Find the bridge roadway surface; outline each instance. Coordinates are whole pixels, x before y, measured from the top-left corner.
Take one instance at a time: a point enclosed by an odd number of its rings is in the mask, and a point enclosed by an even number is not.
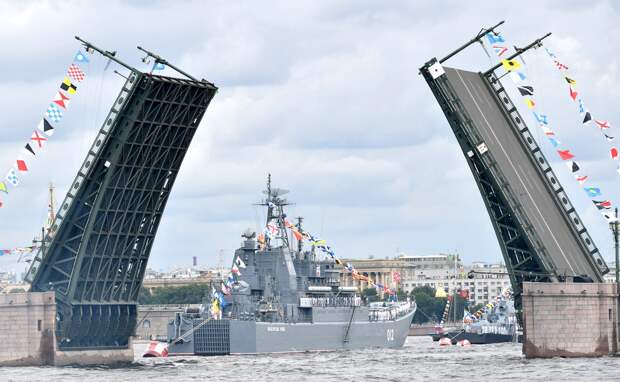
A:
[[[555,196],[546,188],[544,175],[530,156],[529,149],[523,145],[496,101],[495,96],[478,73],[448,68],[444,68],[449,80],[468,113],[480,135],[503,173],[504,179],[508,181],[513,192],[543,244],[558,274],[575,275],[588,275],[596,281],[595,272],[587,259],[587,249],[581,246],[579,240],[560,207],[554,200]]]

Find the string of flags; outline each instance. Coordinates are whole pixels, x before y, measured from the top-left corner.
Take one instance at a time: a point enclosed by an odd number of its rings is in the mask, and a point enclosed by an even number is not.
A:
[[[0,179],[0,193],[7,195],[14,188],[18,187],[22,180],[22,176],[28,173],[34,160],[39,158],[49,140],[52,136],[57,126],[61,121],[70,104],[72,98],[76,95],[79,84],[86,79],[86,75],[83,69],[84,65],[89,63],[89,58],[88,54],[93,52],[85,52],[80,49],[76,53],[72,63],[68,66],[66,74],[54,94],[41,119],[31,134],[29,139],[22,148],[22,155],[17,156],[3,179]],[[0,200],[0,207],[4,206],[2,200]]]
[[[297,240],[302,241],[306,240],[315,248],[330,256],[331,259],[338,265],[342,266],[354,280],[367,282],[369,286],[371,286],[377,289],[382,290],[389,295],[395,297],[396,294],[394,290],[387,285],[376,282],[369,277],[361,273],[349,263],[344,264],[340,258],[335,253],[331,247],[327,244],[326,240],[318,238],[318,237],[306,231],[302,231],[286,219],[284,219],[284,223],[285,227],[290,229]],[[393,276],[394,281],[397,283],[396,279],[400,279],[400,273],[394,278]]]
[[[589,176],[585,174],[581,166],[576,160],[576,155],[568,148],[564,147],[551,126],[550,118],[539,111],[534,98],[535,91],[534,87],[527,83],[527,76],[522,68],[521,63],[514,59],[501,58],[509,50],[503,35],[496,32],[490,32],[486,34],[488,42],[493,48],[504,69],[507,71],[508,75],[515,84],[527,107],[532,113],[539,127],[559,157],[567,166],[571,173],[598,210],[602,212],[603,217],[609,222],[616,219],[611,213],[612,201],[603,198],[603,191],[599,186],[587,184]],[[579,103],[580,111],[584,116],[584,124],[589,123],[592,119],[590,112],[586,109],[576,89],[576,81],[571,77],[564,75],[565,79],[569,86],[570,96]],[[609,123],[605,121],[594,121],[602,131],[609,129]],[[554,59],[554,64],[558,70],[566,71],[569,67]],[[610,154],[613,159],[618,159],[619,154],[616,148],[612,147]],[[613,137],[603,132],[608,141],[613,141]],[[548,50],[546,51],[551,54],[553,58],[557,58]],[[620,172],[620,165],[618,171]]]
[[[241,269],[245,269],[246,265],[240,257],[236,256],[230,271],[225,280],[222,280],[218,289],[212,285],[210,314],[212,319],[222,319],[222,310],[229,304],[224,297],[231,294],[233,286],[239,283],[238,276],[241,276]]]
[[[440,323],[440,327],[443,327],[445,322],[447,319],[449,313],[452,297],[453,296],[448,296],[446,300],[446,304],[444,310]]]
[[[291,231],[296,240],[309,242],[315,248],[328,255],[337,264],[343,267],[353,279],[366,282],[374,288],[382,290],[390,296],[395,296],[396,292],[388,286],[380,283],[377,283],[367,276],[362,274],[349,263],[344,264],[341,259],[337,256],[331,247],[327,244],[326,240],[321,239],[307,231],[300,229],[286,219],[284,219],[284,226]],[[261,246],[266,245],[266,239],[272,240],[280,236],[280,229],[274,221],[268,223],[262,233],[257,236],[257,240]],[[393,281],[398,284],[400,281],[400,274],[393,274]]]
[[[593,118],[592,114],[586,106],[577,88],[577,82],[569,71],[569,67],[566,65],[560,62],[556,54],[555,54],[547,48],[545,48],[548,57],[552,62],[554,66],[560,73],[562,77],[566,82],[568,87],[568,95],[577,105],[582,125],[589,125],[593,124],[601,134],[601,136],[610,146],[609,155],[612,160],[619,160],[619,152],[613,143],[615,140],[615,133],[612,133],[611,124],[607,121]],[[617,172],[620,173],[620,163],[617,167]]]
[[[29,246],[27,247],[18,247],[7,249],[0,249],[0,256],[11,255],[21,255],[33,252],[39,248],[36,246]]]

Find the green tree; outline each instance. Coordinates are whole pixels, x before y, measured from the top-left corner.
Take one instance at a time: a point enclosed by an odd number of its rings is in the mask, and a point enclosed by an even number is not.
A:
[[[378,301],[378,297],[376,289],[373,287],[371,288],[367,288],[362,291],[362,295],[365,297],[367,302],[374,302]]]
[[[138,299],[139,304],[198,304],[202,302],[205,295],[210,294],[210,284],[195,284],[193,285],[174,287],[163,287],[154,289],[152,293],[148,289],[143,288],[140,293]]]
[[[428,286],[424,286],[420,287],[417,287],[413,289],[410,295],[415,300],[417,307],[416,312],[412,320],[412,323],[420,324],[430,322],[438,322],[443,308],[443,303],[445,303],[445,299],[439,299],[435,298],[435,289]]]

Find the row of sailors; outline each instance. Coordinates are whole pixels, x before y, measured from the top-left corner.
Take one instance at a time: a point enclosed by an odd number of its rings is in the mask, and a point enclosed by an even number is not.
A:
[[[393,305],[377,310],[371,310],[369,313],[369,321],[377,321],[392,320],[401,316],[409,312],[411,306],[411,302],[404,302]]]
[[[358,296],[353,297],[304,297],[300,298],[300,306],[305,307],[320,307],[343,306],[361,306],[363,300]]]

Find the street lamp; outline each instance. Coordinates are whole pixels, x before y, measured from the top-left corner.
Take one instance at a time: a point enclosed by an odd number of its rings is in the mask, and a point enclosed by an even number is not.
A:
[[[620,252],[619,237],[620,223],[618,219],[618,208],[615,208],[615,217],[609,224],[613,234],[614,239],[615,259],[615,279],[616,283],[617,303],[617,334],[620,333],[620,265]]]

